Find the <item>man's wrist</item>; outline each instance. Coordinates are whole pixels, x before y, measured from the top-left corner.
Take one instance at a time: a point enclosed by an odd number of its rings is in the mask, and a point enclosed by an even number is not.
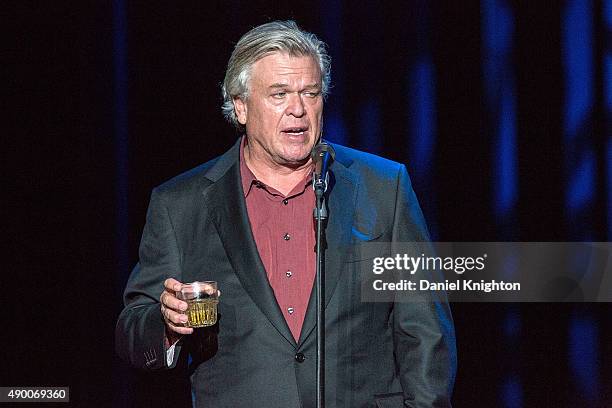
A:
[[[182,335],[172,331],[166,326],[165,335],[165,347],[166,351],[168,349],[182,338]]]

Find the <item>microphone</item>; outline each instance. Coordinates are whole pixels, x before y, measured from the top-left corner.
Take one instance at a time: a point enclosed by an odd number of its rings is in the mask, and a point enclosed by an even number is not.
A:
[[[335,152],[332,146],[325,141],[321,141],[316,145],[314,146],[311,154],[312,160],[315,166],[313,177],[313,188],[318,196],[323,194],[327,190],[328,180],[328,170],[335,157]]]

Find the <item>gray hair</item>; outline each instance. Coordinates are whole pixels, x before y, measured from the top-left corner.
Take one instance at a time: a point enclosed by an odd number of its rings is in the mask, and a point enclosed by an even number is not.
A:
[[[223,100],[222,111],[226,119],[240,131],[244,131],[244,126],[239,123],[235,113],[233,100],[237,97],[246,99],[249,93],[248,84],[253,64],[262,58],[276,52],[287,53],[292,56],[312,56],[319,65],[321,74],[321,91],[324,99],[327,95],[331,81],[330,68],[331,60],[326,48],[326,44],[311,33],[301,30],[294,21],[274,21],[255,27],[241,37],[235,47],[229,60],[224,80],[222,86],[222,92]]]

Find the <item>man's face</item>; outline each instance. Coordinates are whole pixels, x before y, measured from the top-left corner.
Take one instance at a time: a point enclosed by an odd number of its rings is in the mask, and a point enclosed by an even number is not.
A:
[[[250,153],[259,160],[263,160],[272,166],[277,165],[294,167],[307,163],[311,150],[320,137],[322,119],[323,101],[321,91],[321,73],[318,65],[312,57],[293,57],[283,53],[274,53],[257,61],[252,68],[249,85],[249,94],[245,101],[236,97],[234,101],[237,116],[240,123],[246,126]]]

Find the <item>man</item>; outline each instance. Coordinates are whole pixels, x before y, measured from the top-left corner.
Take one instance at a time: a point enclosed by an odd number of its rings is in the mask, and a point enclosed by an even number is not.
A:
[[[245,134],[227,153],[154,189],[140,248],[140,262],[133,271],[125,292],[125,307],[118,320],[116,338],[118,353],[137,367],[153,370],[174,367],[178,360],[189,358],[194,405],[198,407],[315,407],[316,390],[315,269],[311,149],[321,138],[323,102],[330,80],[330,62],[323,43],[312,34],[304,32],[291,22],[273,22],[254,28],[239,40],[229,61],[223,88],[225,116]],[[335,145],[336,157],[330,169],[326,263],[326,407],[449,407],[455,371],[454,333],[448,305],[443,302],[361,302],[359,271],[362,260],[354,248],[365,242],[427,241],[428,237],[424,221],[404,166],[378,157]],[[221,291],[218,322],[214,327],[196,330],[184,327],[186,304],[174,297],[182,282],[216,280]]]

